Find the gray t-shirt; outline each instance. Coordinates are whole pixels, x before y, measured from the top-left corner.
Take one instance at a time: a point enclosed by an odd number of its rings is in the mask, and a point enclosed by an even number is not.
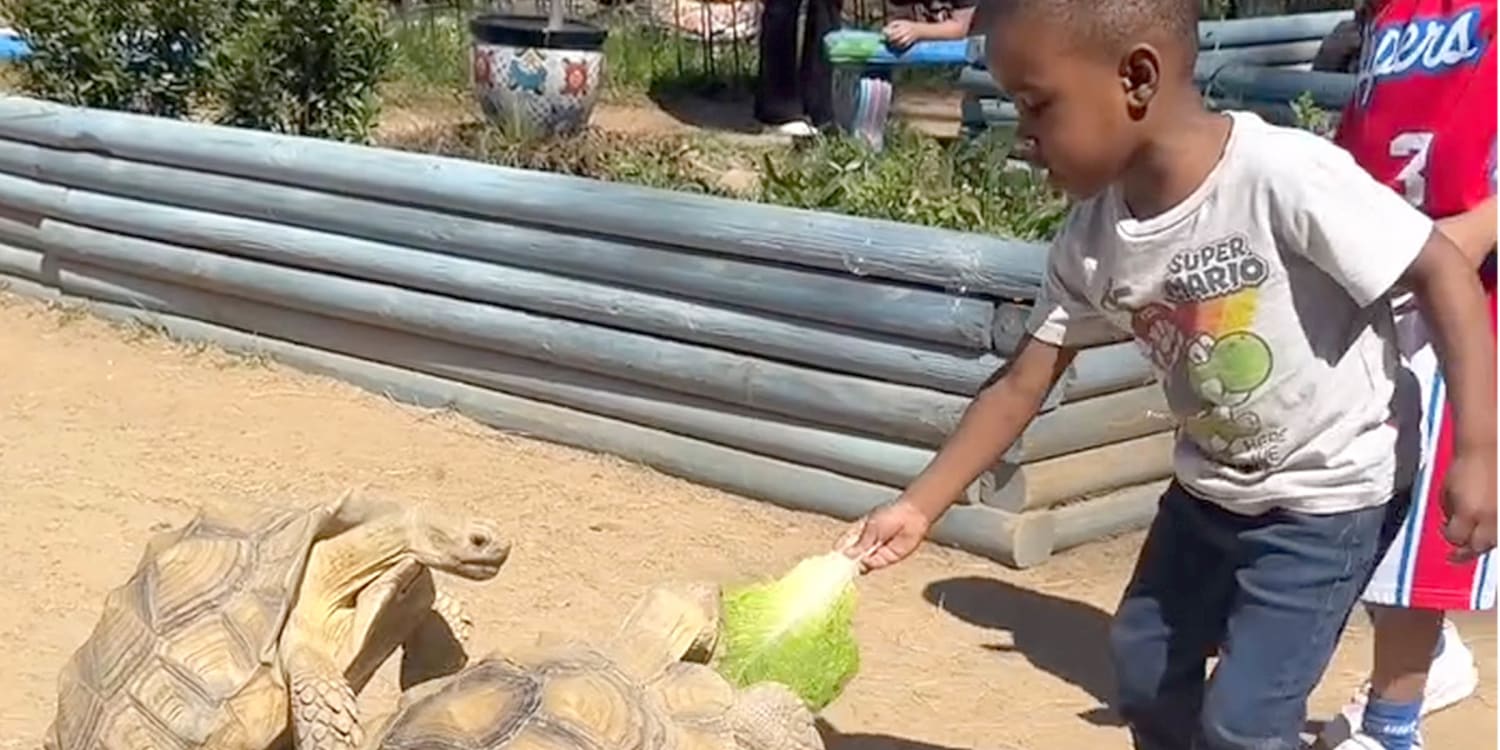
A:
[[[1174,458],[1176,476],[1192,493],[1239,513],[1254,514],[1278,507],[1307,513],[1331,513],[1381,504],[1410,481],[1416,457],[1409,451],[1413,392],[1396,388],[1398,364],[1389,294],[1434,230],[1433,222],[1360,168],[1346,151],[1312,133],[1268,124],[1252,113],[1231,112],[1233,127],[1222,159],[1194,193],[1166,213],[1144,220],[1132,219],[1116,187],[1076,204],[1051,250],[1044,286],[1028,325],[1033,337],[1055,345],[1079,348],[1111,337],[1114,328],[1129,331],[1153,365],[1179,425]]]

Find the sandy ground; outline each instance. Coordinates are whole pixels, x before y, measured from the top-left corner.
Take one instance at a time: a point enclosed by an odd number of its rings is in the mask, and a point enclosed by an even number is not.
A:
[[[665,135],[708,133],[725,140],[765,145],[791,142],[790,138],[769,132],[753,118],[749,97],[716,99],[685,97],[667,102],[655,102],[644,98],[621,102],[602,101],[596,105],[590,123],[600,129],[624,134]],[[919,131],[940,138],[956,138],[960,129],[961,93],[946,91],[900,91],[893,102],[893,116]],[[382,138],[392,138],[414,129],[442,125],[454,125],[474,121],[479,115],[467,100],[433,100],[388,108],[382,115],[377,135]]]
[[[803,555],[824,550],[842,525],[828,519],[771,507],[670,478],[622,461],[495,432],[451,415],[414,410],[342,384],[105,324],[69,309],[52,309],[0,294],[0,537],[7,574],[0,579],[0,640],[7,646],[0,703],[0,748],[35,748],[54,710],[56,671],[92,628],[105,592],[128,577],[150,531],[183,522],[199,503],[324,499],[357,482],[470,509],[497,519],[514,535],[516,553],[500,577],[486,584],[454,584],[477,615],[476,650],[500,649],[549,629],[584,635],[612,626],[645,586],[674,577],[706,577],[728,582],[779,574]],[[866,665],[843,697],[826,711],[833,749],[1127,748],[1124,734],[1101,704],[1111,682],[1104,656],[1106,623],[1140,538],[1132,535],[1065,554],[1037,570],[1017,572],[953,551],[930,547],[896,570],[864,580],[857,627]],[[1495,747],[1494,627],[1487,616],[1463,622],[1485,666],[1479,698],[1434,717],[1428,726],[1429,749]],[[1354,686],[1368,658],[1367,631],[1360,624],[1351,630],[1314,706],[1323,717]],[[375,715],[389,710],[394,695],[388,668],[361,701]]]

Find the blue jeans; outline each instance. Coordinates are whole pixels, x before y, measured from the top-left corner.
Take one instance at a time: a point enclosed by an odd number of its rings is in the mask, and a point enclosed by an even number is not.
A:
[[[1298,750],[1308,696],[1325,671],[1351,610],[1405,514],[1407,494],[1380,507],[1327,516],[1274,511],[1258,516],[1240,516],[1192,496],[1174,482],[1165,493],[1111,627],[1110,642],[1118,686],[1116,708],[1129,727],[1137,750]],[[1217,652],[1221,660],[1205,683],[1206,661]]]

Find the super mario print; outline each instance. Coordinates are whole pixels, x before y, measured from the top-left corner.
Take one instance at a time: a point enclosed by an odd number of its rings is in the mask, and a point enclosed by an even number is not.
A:
[[[1167,264],[1162,302],[1154,302],[1131,312],[1131,326],[1137,343],[1176,393],[1191,393],[1198,403],[1196,411],[1184,420],[1184,430],[1201,450],[1226,464],[1262,469],[1280,461],[1284,429],[1266,429],[1259,415],[1248,406],[1257,392],[1271,379],[1275,366],[1273,349],[1254,329],[1260,287],[1268,277],[1270,267],[1266,260],[1252,251],[1245,236],[1237,234],[1175,254]]]

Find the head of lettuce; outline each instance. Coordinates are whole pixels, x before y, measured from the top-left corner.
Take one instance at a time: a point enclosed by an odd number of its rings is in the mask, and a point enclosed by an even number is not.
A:
[[[790,688],[816,713],[835,700],[859,668],[859,651],[851,628],[860,564],[840,551],[805,558],[780,579],[752,584],[725,591],[720,648],[716,669],[733,684],[742,687],[765,681],[779,682]]]

